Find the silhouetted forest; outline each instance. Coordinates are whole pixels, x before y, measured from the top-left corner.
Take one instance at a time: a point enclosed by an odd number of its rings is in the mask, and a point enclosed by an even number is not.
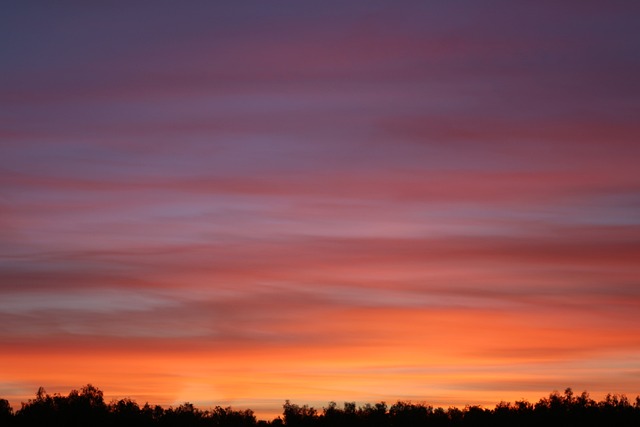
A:
[[[624,395],[607,395],[603,401],[592,400],[586,391],[576,396],[569,387],[562,394],[555,392],[535,403],[525,401],[501,402],[492,409],[469,405],[463,409],[434,407],[427,404],[399,401],[390,406],[383,402],[358,406],[353,402],[345,402],[341,408],[333,401],[319,411],[311,406],[294,404],[287,400],[284,404],[282,416],[269,421],[258,421],[251,410],[235,410],[218,406],[208,410],[200,410],[188,402],[176,407],[165,408],[146,404],[141,406],[133,400],[126,398],[106,403],[101,390],[89,384],[79,390],[72,390],[67,397],[57,394],[50,395],[41,387],[34,398],[22,403],[21,408],[15,412],[6,399],[0,399],[0,426],[17,426],[65,427],[150,426],[280,427],[390,427],[439,426],[612,426],[640,426],[640,396],[632,402]]]

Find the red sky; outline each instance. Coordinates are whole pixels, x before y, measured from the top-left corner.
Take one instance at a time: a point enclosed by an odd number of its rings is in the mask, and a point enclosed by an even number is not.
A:
[[[596,399],[608,392],[640,395],[640,124],[640,36],[637,26],[638,7],[628,2],[392,2],[248,2],[227,5],[196,1],[183,4],[140,1],[104,4],[8,4],[0,19],[0,396],[17,408],[40,387],[63,394],[90,382],[104,390],[108,399],[129,396],[143,403],[249,406],[262,418],[278,414],[285,399],[321,407],[331,400],[369,402],[409,399],[437,405],[494,404],[501,400],[537,399],[556,389],[589,390]]]

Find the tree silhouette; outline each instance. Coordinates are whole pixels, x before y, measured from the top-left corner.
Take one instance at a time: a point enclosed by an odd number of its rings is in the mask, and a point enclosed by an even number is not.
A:
[[[317,420],[317,412],[314,408],[307,405],[300,406],[292,403],[288,400],[286,400],[283,406],[283,411],[284,425],[288,427],[306,427],[315,425]]]
[[[146,415],[150,415],[142,410],[137,403],[129,398],[124,398],[120,400],[111,402],[108,407],[108,409],[110,416],[110,420],[119,422],[117,423],[123,427],[136,426],[144,427],[152,425],[153,417]]]
[[[9,426],[13,424],[13,409],[9,404],[8,400],[4,399],[0,399],[0,426]]]
[[[381,402],[373,405],[368,403],[358,409],[358,418],[363,426],[376,427],[389,427],[389,420],[387,412],[387,406],[385,402]]]
[[[632,402],[625,395],[609,394],[601,401],[594,401],[586,391],[576,396],[571,388],[566,388],[562,394],[556,391],[534,403],[523,400],[514,402],[500,402],[492,409],[468,405],[464,409],[433,407],[427,404],[399,401],[389,407],[383,402],[357,407],[356,402],[345,402],[341,408],[334,402],[329,402],[320,415],[312,406],[294,404],[287,400],[283,406],[283,416],[270,421],[257,421],[252,410],[235,410],[230,407],[217,406],[209,410],[202,410],[187,402],[175,407],[164,408],[147,404],[140,407],[133,399],[125,398],[105,404],[103,392],[90,384],[72,391],[66,396],[58,394],[49,395],[41,386],[37,391],[35,397],[22,404],[18,411],[14,412],[6,399],[0,399],[0,427],[175,427],[411,427],[475,427],[484,426],[505,427],[509,426],[528,427],[594,427],[598,426],[635,427],[640,426],[640,395]]]
[[[414,404],[410,402],[405,402],[399,401],[390,407],[389,412],[390,423],[391,427],[407,427],[424,424],[433,411],[433,407],[422,404]]]
[[[256,425],[256,419],[252,410],[239,411],[233,410],[229,407],[223,408],[217,405],[208,415],[210,421],[207,425],[218,427],[250,427]]]

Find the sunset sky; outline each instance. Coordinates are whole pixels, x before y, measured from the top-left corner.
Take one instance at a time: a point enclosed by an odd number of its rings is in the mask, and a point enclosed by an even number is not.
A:
[[[258,1],[4,2],[0,14],[0,395],[17,409],[41,387],[65,394],[90,382],[104,391],[107,400],[124,397],[166,406],[189,401],[205,409],[217,405],[253,409],[260,419],[280,414],[284,400],[321,407],[329,402],[423,401],[436,406],[493,405],[501,400],[538,399],[557,389],[588,390],[595,399],[608,392],[640,395],[640,2],[628,1]]]

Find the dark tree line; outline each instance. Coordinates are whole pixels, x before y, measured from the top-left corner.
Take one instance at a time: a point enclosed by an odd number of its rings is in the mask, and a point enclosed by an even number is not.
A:
[[[229,407],[223,408],[218,406],[210,410],[200,410],[190,403],[185,403],[177,407],[164,408],[157,405],[153,406],[146,403],[143,407],[132,399],[126,398],[106,403],[101,390],[89,384],[79,390],[72,390],[67,397],[57,394],[50,395],[41,387],[37,392],[35,398],[23,403],[21,408],[14,413],[6,400],[0,398],[0,427],[29,427],[33,426],[46,427],[109,427],[113,426],[132,427],[172,427],[176,426],[245,427],[252,427],[258,424],[252,410],[237,411]]]
[[[399,401],[389,407],[385,402],[356,406],[355,402],[345,402],[341,408],[333,401],[320,411],[307,405],[299,405],[286,401],[283,407],[283,416],[270,421],[258,421],[251,410],[235,410],[218,406],[208,410],[202,410],[189,403],[167,408],[146,404],[141,406],[133,400],[126,398],[106,403],[101,390],[89,384],[79,390],[72,390],[67,397],[57,394],[50,395],[41,387],[34,398],[22,404],[20,409],[14,412],[6,399],[0,399],[0,427],[78,427],[82,426],[101,427],[121,426],[152,427],[184,427],[199,426],[222,427],[407,427],[484,426],[509,427],[514,426],[531,427],[614,426],[623,427],[640,426],[640,396],[631,403],[625,395],[608,395],[601,401],[592,400],[586,391],[576,396],[569,387],[562,394],[555,392],[535,403],[525,401],[501,402],[492,409],[475,406],[468,406],[462,409],[451,407],[446,409],[425,404]]]

